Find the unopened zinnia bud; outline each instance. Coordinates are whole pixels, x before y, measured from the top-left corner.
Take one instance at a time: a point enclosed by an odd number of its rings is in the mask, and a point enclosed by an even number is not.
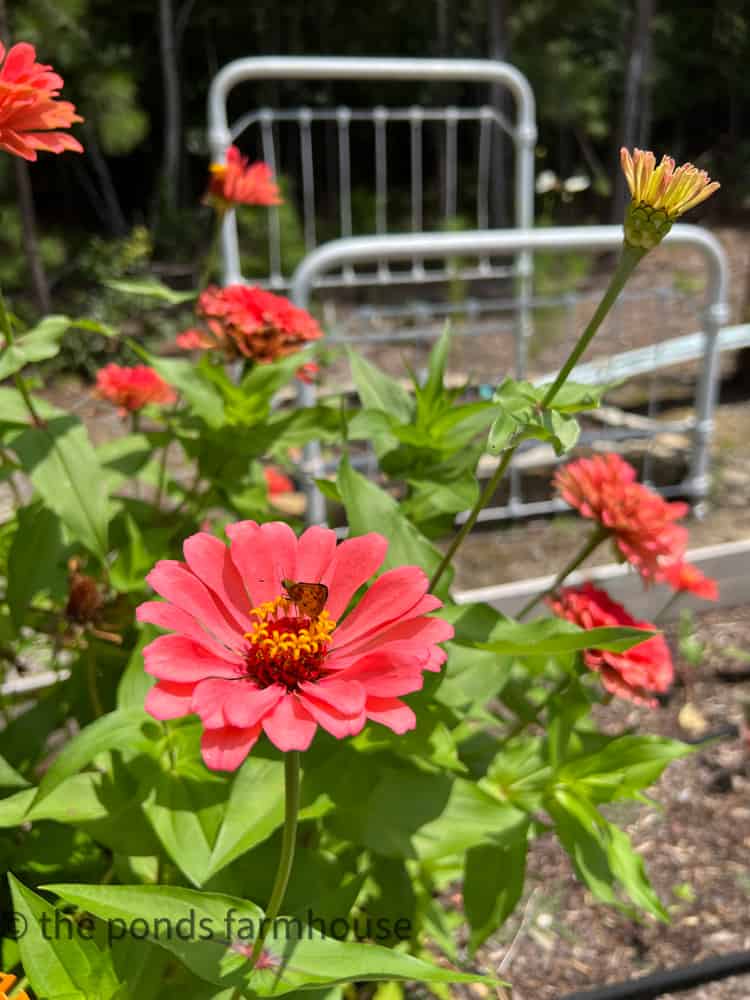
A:
[[[684,213],[708,198],[720,186],[718,182],[711,181],[707,173],[688,163],[675,168],[675,162],[671,157],[663,156],[658,166],[653,152],[634,149],[632,156],[627,149],[622,148],[620,154],[622,168],[632,196],[632,200],[626,211],[624,224],[626,244],[644,251],[654,248],[666,236],[674,222]]]

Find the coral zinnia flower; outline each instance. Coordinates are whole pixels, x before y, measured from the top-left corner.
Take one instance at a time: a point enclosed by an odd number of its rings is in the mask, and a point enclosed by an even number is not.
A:
[[[146,579],[167,603],[149,602],[139,606],[137,617],[175,633],[159,637],[144,650],[146,671],[160,679],[147,695],[146,708],[158,720],[198,713],[203,723],[202,754],[209,769],[236,770],[263,732],[281,751],[307,750],[319,725],[339,739],[359,732],[369,718],[401,734],[415,726],[415,714],[399,697],[421,688],[423,670],[438,671],[446,655],[436,644],[452,637],[453,627],[440,619],[425,617],[442,603],[427,593],[428,579],[419,567],[405,566],[382,573],[350,613],[345,613],[354,594],[377,571],[385,557],[388,541],[376,532],[337,543],[334,531],[314,525],[297,538],[287,523],[242,521],[226,527],[229,547],[213,536],[200,532],[184,541],[185,562],[160,560]],[[324,608],[303,608],[288,597],[292,581],[311,582],[327,588]]]
[[[632,197],[625,219],[625,240],[632,246],[645,250],[653,249],[668,232],[676,219],[711,196],[720,186],[718,182],[712,182],[706,172],[686,163],[675,169],[675,162],[671,157],[663,156],[658,166],[653,152],[634,149],[633,155],[623,147],[620,152],[621,163]]]
[[[658,634],[622,653],[616,653],[592,649],[584,652],[585,665],[600,674],[604,688],[611,693],[636,703],[654,707],[658,704],[652,694],[666,691],[672,683],[674,670],[669,649],[662,635]],[[648,622],[636,620],[604,591],[596,588],[589,582],[580,587],[563,589],[547,601],[555,614],[586,629],[615,626],[627,626],[653,630],[657,627]]]
[[[9,1000],[8,993],[12,988],[16,981],[17,977],[11,974],[0,973],[0,1000]],[[31,1000],[24,989],[14,995],[13,1000]]]
[[[4,62],[0,71],[0,148],[30,161],[37,160],[37,150],[59,153],[66,151],[82,152],[83,148],[73,136],[53,129],[68,128],[75,122],[83,121],[70,102],[57,100],[63,81],[61,77],[52,71],[52,67],[37,63],[34,47],[27,43],[16,44],[7,52],[0,42],[0,62]]]
[[[177,344],[185,350],[219,348],[230,359],[245,357],[260,363],[268,363],[297,351],[307,343],[318,339],[324,335],[315,319],[304,310],[293,305],[287,298],[273,294],[257,287],[236,284],[221,288],[211,285],[198,298],[197,313],[207,321],[207,330],[190,329],[177,336]]]
[[[694,565],[683,560],[666,567],[664,571],[664,579],[674,590],[689,592],[702,599],[714,601],[718,600],[718,584],[716,580],[705,575]]]
[[[274,181],[270,167],[262,161],[249,165],[247,158],[242,157],[237,147],[231,145],[227,151],[225,164],[213,163],[209,168],[211,176],[208,189],[204,198],[204,203],[213,205],[218,211],[222,213],[236,204],[259,205],[263,206],[278,205],[282,203],[278,187]]]
[[[118,407],[118,412],[123,416],[139,410],[149,404],[169,405],[176,401],[177,395],[174,389],[166,383],[156,371],[145,365],[140,365],[129,368],[110,363],[97,372],[97,383],[94,391],[95,395],[110,402]]]
[[[674,523],[688,512],[687,503],[667,502],[657,493],[636,481],[636,470],[616,453],[575,460],[556,472],[554,482],[563,499],[587,518],[595,520],[610,532],[618,552],[637,569],[646,582],[668,582],[667,571],[670,566],[682,562],[688,536],[685,528]]]
[[[266,466],[263,471],[269,494],[272,496],[293,491],[294,485],[290,479],[275,466]]]

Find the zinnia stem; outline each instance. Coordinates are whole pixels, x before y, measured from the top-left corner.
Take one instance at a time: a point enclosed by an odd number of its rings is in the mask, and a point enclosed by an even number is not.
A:
[[[542,700],[536,707],[531,718],[524,720],[521,719],[505,734],[499,746],[503,747],[511,740],[526,730],[527,727],[539,721],[540,714],[549,706],[550,702],[567,688],[572,679],[570,675],[566,675],[558,681],[556,685],[546,694]]]
[[[285,816],[280,859],[272,892],[260,932],[255,941],[249,960],[249,972],[253,969],[262,951],[264,943],[275,919],[278,915],[285,895],[291,872],[294,857],[300,800],[300,751],[290,751],[285,754]]]
[[[646,251],[624,244],[618,264],[607,289],[592,318],[549,388],[541,404],[543,408],[550,404],[587,348],[632,273]]]
[[[568,575],[577,569],[588,557],[611,533],[603,526],[599,525],[592,532],[590,536],[583,546],[559,572],[550,586],[530,599],[517,616],[517,620],[522,620],[540,601],[550,594],[555,592]]]
[[[209,283],[215,267],[221,235],[225,213],[224,211],[216,211],[213,233],[200,276],[198,287],[198,295],[202,292]]]
[[[586,349],[632,273],[646,251],[624,244],[618,264],[607,289],[592,318],[546,393],[541,404],[542,408],[549,406]],[[429,590],[433,591],[465,538],[472,529],[482,509],[492,498],[518,447],[515,443],[507,449],[497,469],[487,484],[430,580]]]
[[[96,675],[96,659],[91,645],[89,645],[86,656],[87,684],[90,702],[93,714],[96,719],[100,718],[104,713],[100,697],[99,696]]]

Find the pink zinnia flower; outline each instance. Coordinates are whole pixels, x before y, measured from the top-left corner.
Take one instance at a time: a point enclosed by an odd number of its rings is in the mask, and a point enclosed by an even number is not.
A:
[[[219,348],[229,360],[244,357],[260,363],[268,363],[295,352],[323,336],[323,332],[314,318],[306,311],[293,305],[287,298],[266,291],[260,288],[237,284],[224,287],[210,286],[199,296],[197,307],[198,316],[205,320],[207,329],[190,329],[178,335],[176,344],[186,350]]]
[[[716,580],[707,576],[691,563],[681,561],[674,564],[667,566],[664,572],[666,581],[674,590],[690,592],[702,599],[714,601],[719,600],[718,584]]]
[[[586,666],[600,674],[604,688],[613,694],[639,704],[654,708],[658,703],[652,694],[666,691],[672,683],[674,670],[668,646],[662,635],[658,634],[622,653],[617,653],[593,649],[583,652]],[[556,615],[587,629],[615,626],[627,626],[653,630],[657,627],[649,622],[636,620],[604,591],[588,582],[579,587],[564,588],[547,600]]]
[[[554,482],[563,499],[585,517],[596,521],[610,532],[618,552],[639,571],[645,582],[667,582],[667,568],[682,561],[687,546],[688,534],[684,527],[675,523],[688,512],[688,505],[680,502],[667,502],[657,493],[636,481],[636,470],[617,454],[610,454],[579,459],[557,471]]]
[[[83,148],[75,138],[67,133],[53,130],[59,128],[68,128],[75,122],[84,121],[75,111],[74,104],[57,99],[64,80],[48,66],[37,63],[34,47],[27,43],[16,44],[7,52],[0,42],[0,63],[5,61],[0,70],[0,148],[29,161],[37,160],[37,150],[59,153],[67,151],[83,152]]]
[[[98,371],[94,394],[118,407],[119,414],[123,416],[141,409],[148,404],[170,405],[176,401],[177,395],[174,389],[166,383],[156,371],[144,364],[128,368],[111,363]]]
[[[415,715],[399,697],[421,688],[423,670],[438,671],[446,656],[437,644],[453,636],[452,625],[427,615],[442,603],[427,593],[428,579],[419,567],[405,566],[384,572],[370,587],[352,611],[345,613],[354,594],[382,566],[388,543],[382,535],[372,533],[337,544],[333,530],[312,526],[298,539],[287,523],[242,521],[226,527],[230,545],[201,532],[184,541],[185,562],[161,560],[146,579],[166,601],[141,604],[137,617],[174,633],[159,637],[144,650],[146,670],[160,680],[147,696],[146,708],[156,719],[169,719],[197,713],[203,722],[202,754],[208,768],[231,771],[239,767],[263,731],[281,751],[307,750],[319,725],[339,739],[358,733],[369,719],[402,734],[415,726]],[[291,580],[326,587],[324,608],[307,614],[287,596]]]
[[[220,213],[237,204],[268,206],[282,204],[278,186],[273,179],[273,175],[269,166],[261,161],[248,166],[248,159],[243,157],[237,147],[231,145],[227,151],[225,164],[213,163],[209,168],[211,176],[208,189],[204,198],[205,203],[214,205]]]

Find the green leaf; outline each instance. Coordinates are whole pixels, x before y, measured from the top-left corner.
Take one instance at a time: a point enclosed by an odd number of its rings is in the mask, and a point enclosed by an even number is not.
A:
[[[614,825],[608,822],[584,795],[570,787],[557,786],[546,802],[547,811],[553,819],[559,839],[572,860],[577,873],[597,898],[611,905],[623,908],[615,891],[616,883],[620,884],[633,902],[661,920],[668,921],[668,914],[648,881],[642,859],[635,852],[626,834]]]
[[[35,804],[39,803],[67,778],[77,773],[102,752],[114,749],[148,749],[154,741],[147,735],[150,728],[152,737],[158,733],[157,723],[140,708],[117,709],[102,717],[86,727],[66,745],[45,774],[39,786]]]
[[[350,349],[348,355],[353,377],[363,406],[367,409],[379,410],[395,418],[399,423],[406,424],[410,423],[415,409],[415,402],[408,392],[395,380],[373,365],[358,353]]]
[[[66,315],[48,315],[38,325],[9,344],[0,353],[0,380],[14,374],[30,363],[53,358],[59,351],[61,338],[73,323]]]
[[[610,741],[607,746],[597,752],[576,758],[564,764],[557,773],[557,781],[579,785],[586,789],[586,794],[598,803],[636,797],[637,791],[654,783],[670,762],[693,753],[696,748],[680,742],[656,736],[625,735]]]
[[[0,756],[0,789],[21,789],[29,787],[29,782],[20,774],[6,761],[4,757]]]
[[[9,387],[0,387],[0,424],[15,426],[27,427],[30,422],[30,415],[21,395],[17,389]],[[65,412],[55,407],[38,397],[33,397],[34,406],[38,415],[43,419],[65,416]]]
[[[282,762],[251,756],[247,758],[234,779],[228,805],[212,851],[209,863],[209,875],[213,875],[239,856],[267,838],[284,820],[284,766]],[[252,803],[252,809],[248,811],[248,803]]]
[[[11,441],[11,446],[18,456],[21,464],[48,507],[56,512],[73,536],[103,561],[107,551],[108,523],[108,497],[101,487],[102,471],[85,428],[78,419],[69,414],[53,418],[42,427],[29,427]]]
[[[56,514],[37,503],[20,509],[17,513],[19,528],[13,539],[8,559],[8,578],[6,598],[14,627],[18,630],[24,622],[29,606],[36,595],[43,592],[50,593],[59,598],[67,591],[67,573],[61,564],[63,548],[60,520]]]
[[[231,947],[233,941],[251,942],[257,932],[263,912],[252,903],[232,896],[166,886],[109,886],[56,884],[43,887],[108,921],[118,921],[126,927],[134,920],[144,921],[151,930],[150,938],[175,955],[200,978],[221,987],[233,986],[261,997],[282,995],[293,991],[356,981],[401,980],[443,983],[480,981],[496,984],[496,980],[437,967],[426,962],[377,945],[334,940],[323,936],[313,927],[302,927],[291,918],[280,916],[269,934],[265,949],[270,967],[247,973],[247,957]],[[169,933],[167,928],[176,928],[180,921],[185,934]],[[155,926],[155,915],[162,920]]]
[[[483,844],[470,849],[466,854],[463,890],[464,909],[471,928],[469,950],[473,955],[481,944],[503,924],[513,911],[521,896],[525,879],[528,827],[529,823],[515,831],[506,842]]]
[[[603,627],[585,630],[570,622],[555,618],[547,618],[528,623],[520,623],[510,620],[499,623],[493,628],[492,641],[471,643],[475,648],[517,656],[553,655],[593,649],[622,652],[653,637],[655,632],[629,627]]]
[[[146,625],[141,626],[137,642],[133,649],[119,682],[117,690],[117,708],[122,709],[142,710],[147,693],[156,682],[155,678],[147,673],[144,668],[143,649],[161,633],[155,626]]]
[[[112,1000],[119,988],[108,956],[99,951],[98,947],[64,918],[60,930],[56,932],[60,918],[55,908],[9,874],[14,910],[26,923],[26,932],[19,936],[19,948],[24,969],[36,994],[41,997],[81,996],[89,1000]],[[65,933],[65,926],[70,926],[70,935]]]
[[[575,413],[595,409],[599,407],[605,394],[621,383],[615,381],[597,386],[568,381],[560,387],[549,407],[561,413]],[[550,385],[535,386],[538,396],[542,399]]]
[[[163,847],[186,876],[196,885],[200,886],[205,882],[211,869],[211,853],[217,827],[223,813],[228,781],[225,776],[193,768],[190,761],[181,761],[174,771],[161,772],[148,782],[151,790],[143,803],[143,809]]]
[[[197,295],[196,291],[186,291],[182,292],[172,289],[156,279],[151,277],[140,279],[127,279],[108,280],[104,282],[105,286],[125,294],[153,298],[171,305],[181,304],[196,299]]]
[[[200,366],[186,359],[168,359],[153,355],[132,340],[128,340],[128,344],[145,362],[156,370],[166,382],[178,390],[190,405],[193,412],[204,420],[211,427],[220,427],[224,422],[224,402],[221,394],[211,380],[206,377]]]
[[[417,528],[403,516],[396,501],[376,485],[354,470],[345,457],[340,464],[337,479],[337,485],[346,509],[350,536],[358,536],[371,531],[374,526],[389,539],[388,553],[381,569],[385,570],[402,565],[415,564],[421,566],[429,576],[438,566],[442,558],[441,554]],[[452,573],[450,569],[443,574],[437,595],[447,593]]]

